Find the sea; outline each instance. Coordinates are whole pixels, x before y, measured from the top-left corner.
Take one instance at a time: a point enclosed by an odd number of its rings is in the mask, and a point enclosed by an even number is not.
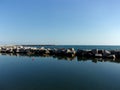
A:
[[[16,54],[18,55],[8,54],[0,54],[0,90],[120,90],[120,64],[119,60],[117,61],[114,60],[100,59],[80,58],[76,57],[72,58],[65,57],[47,56],[30,56],[22,55]],[[85,49],[96,49],[119,50],[120,46],[109,46],[81,45],[52,45],[48,46],[43,46],[46,48],[66,48]],[[36,45],[38,46],[33,46],[36,47],[44,47],[40,45]]]
[[[120,45],[24,45],[22,46],[34,47],[41,48],[39,47],[52,48],[50,49],[57,48],[67,48],[65,49],[70,48],[74,48],[75,50],[80,49],[84,50],[89,49],[100,49],[113,50],[119,50],[120,49]]]

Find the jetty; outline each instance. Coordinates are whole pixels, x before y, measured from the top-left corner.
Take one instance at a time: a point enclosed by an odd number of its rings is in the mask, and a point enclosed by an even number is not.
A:
[[[49,48],[41,47],[39,48],[35,47],[31,47],[19,45],[15,45],[13,46],[0,46],[0,53],[7,53],[18,54],[16,53],[32,56],[36,55],[39,56],[48,56],[46,55],[52,56],[56,56],[71,57],[76,57],[80,58],[81,57],[91,58],[95,58],[110,59],[115,59],[113,60],[118,59],[120,59],[120,50],[106,50],[102,49],[102,50],[97,49],[85,50],[79,49],[75,50],[74,48]]]

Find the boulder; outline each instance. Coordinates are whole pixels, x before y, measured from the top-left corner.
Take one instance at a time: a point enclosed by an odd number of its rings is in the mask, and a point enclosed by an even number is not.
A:
[[[57,49],[55,53],[56,55],[60,55],[61,56],[65,55],[66,49],[62,48],[63,49]]]
[[[98,54],[98,49],[93,49],[91,50],[94,55],[97,54]]]
[[[75,56],[75,52],[76,53],[74,49],[68,49],[65,51],[65,55],[68,56],[72,57]]]
[[[120,58],[120,50],[115,50],[111,51],[111,54],[113,54],[117,57],[115,58]]]
[[[109,55],[105,58],[114,59],[117,57],[114,55]]]
[[[111,52],[107,50],[104,50],[104,54],[111,54]]]
[[[13,52],[13,48],[11,48],[10,51],[11,54]]]
[[[83,56],[84,51],[79,49],[76,51],[76,56]]]
[[[13,48],[6,48],[6,53],[12,53],[13,52]]]
[[[16,53],[25,53],[25,49],[21,48],[17,48]]]
[[[103,55],[105,57],[109,56],[110,54],[111,56],[111,52],[107,50],[104,50]]]
[[[2,48],[1,53],[6,53],[6,51],[7,50],[3,49]]]
[[[104,50],[98,50],[98,54],[103,54],[104,52]]]
[[[76,53],[77,56],[80,57],[78,56],[84,57],[82,56],[87,57],[89,58],[94,56],[93,55],[93,54],[91,50],[80,50],[78,49]]]
[[[44,54],[49,54],[50,53],[49,50],[45,49],[40,49],[39,52],[39,54],[43,55]]]
[[[45,49],[45,54],[50,54],[49,50]]]
[[[41,47],[40,50],[44,50],[45,48],[46,47]]]
[[[69,50],[74,51],[76,50],[73,48],[69,48]]]
[[[95,54],[95,57],[98,58],[102,58],[102,54]]]
[[[70,48],[66,50],[69,50],[67,51],[72,53],[75,54],[76,52],[74,48]]]

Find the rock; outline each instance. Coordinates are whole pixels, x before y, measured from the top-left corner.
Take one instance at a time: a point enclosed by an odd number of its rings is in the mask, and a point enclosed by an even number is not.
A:
[[[100,58],[102,58],[102,54],[95,54],[95,57]]]
[[[63,48],[61,49],[56,50],[55,54],[57,55],[61,55],[61,56],[65,55],[65,53],[66,49]]]
[[[77,56],[80,57],[84,57],[82,56],[87,57],[89,58],[94,56],[93,55],[93,54],[91,50],[80,50],[78,49],[76,53]]]
[[[17,48],[16,53],[25,53],[25,50],[22,48]]]
[[[76,50],[73,48],[69,48],[69,50],[74,51]]]
[[[93,54],[92,50],[87,50],[84,56],[87,56],[85,57],[90,58],[94,56],[96,54]]]
[[[76,53],[74,49],[72,47],[71,49],[67,49],[65,52],[65,55],[71,57],[75,56],[75,52]]]
[[[98,54],[98,49],[93,49],[91,50],[94,55],[97,54]]]
[[[51,49],[49,50],[50,54],[49,52],[50,55],[55,55],[55,54],[57,51],[57,49],[53,48],[55,49]]]
[[[76,53],[76,56],[83,56],[84,51],[79,49],[78,49]]]
[[[109,55],[105,58],[114,59],[117,57],[114,55]]]
[[[110,55],[112,53],[110,51],[106,50],[104,50],[103,57],[106,57]]]
[[[53,55],[54,53],[54,51],[52,49],[48,48],[46,49],[48,50],[50,55]]]
[[[48,48],[46,49],[49,51],[52,49]]]
[[[32,50],[28,48],[26,48],[25,51],[27,53],[31,52]]]
[[[85,50],[82,52],[82,56],[89,58],[93,56],[93,54],[91,50]]]
[[[49,54],[50,53],[49,50],[45,49],[41,49],[40,51],[39,49],[39,53],[42,55],[45,54]]]
[[[111,54],[111,52],[107,50],[104,50],[104,54]]]
[[[120,58],[120,50],[113,50],[112,49],[111,54],[113,54],[117,57],[115,58]]]
[[[45,50],[45,47],[41,47],[40,50]]]
[[[6,51],[7,50],[3,49],[2,48],[1,53],[6,53]]]
[[[6,48],[6,53],[12,53],[13,51],[13,49],[11,48]]]
[[[40,51],[39,53],[39,49],[32,49],[29,51],[36,55],[39,55]]]
[[[74,48],[69,48],[69,50],[68,48],[69,52],[73,53],[74,55],[76,52]]]
[[[13,48],[11,48],[10,51],[10,53],[13,53]]]
[[[104,52],[104,50],[98,50],[98,54],[103,54]]]
[[[45,54],[49,54],[50,53],[49,50],[45,49]]]

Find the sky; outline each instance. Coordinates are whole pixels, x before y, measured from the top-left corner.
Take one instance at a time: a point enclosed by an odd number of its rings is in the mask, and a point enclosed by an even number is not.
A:
[[[0,44],[46,44],[65,45],[120,45],[120,0],[0,0]]]

